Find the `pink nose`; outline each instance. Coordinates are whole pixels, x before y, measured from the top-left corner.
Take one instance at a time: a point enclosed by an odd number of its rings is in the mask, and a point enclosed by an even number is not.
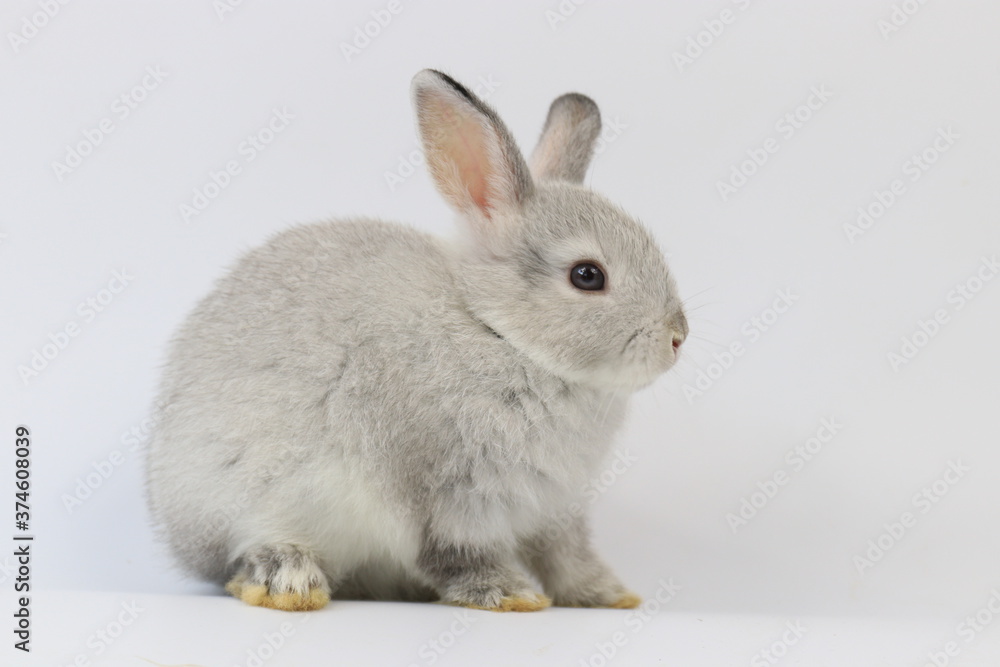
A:
[[[679,350],[684,339],[678,335],[674,335],[672,342],[673,349],[676,355]]]

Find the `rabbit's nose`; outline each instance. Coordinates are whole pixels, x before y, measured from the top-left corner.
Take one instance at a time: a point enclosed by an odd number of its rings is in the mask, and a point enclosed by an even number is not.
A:
[[[680,347],[685,340],[688,333],[688,324],[682,310],[678,310],[669,318],[667,323],[669,328],[669,332],[672,337],[672,346],[675,356],[679,351]]]

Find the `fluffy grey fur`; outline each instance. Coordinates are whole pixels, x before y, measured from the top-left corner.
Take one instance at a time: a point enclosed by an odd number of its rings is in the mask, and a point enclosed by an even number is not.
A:
[[[586,517],[577,510],[586,480],[599,472],[632,391],[647,385],[672,365],[688,329],[670,272],[648,231],[618,207],[581,185],[600,126],[597,106],[581,94],[564,95],[553,104],[530,169],[497,114],[450,77],[427,69],[414,78],[412,91],[427,161],[436,185],[461,218],[464,238],[449,243],[402,225],[374,220],[342,220],[291,228],[244,256],[190,315],[173,342],[161,389],[162,413],[147,456],[148,499],[163,536],[183,566],[205,579],[232,584],[230,590],[250,603],[294,609],[322,607],[328,595],[384,599],[433,599],[480,608],[528,610],[546,606],[529,577],[533,574],[556,605],[631,606],[636,602],[590,547]],[[604,268],[605,290],[581,291],[569,281],[570,269],[584,260]]]

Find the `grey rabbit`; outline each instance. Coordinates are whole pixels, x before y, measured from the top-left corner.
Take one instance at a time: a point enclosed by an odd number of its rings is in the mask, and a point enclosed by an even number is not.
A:
[[[188,317],[172,343],[159,394],[160,415],[147,454],[147,497],[159,533],[184,568],[252,605],[291,610],[319,609],[334,598],[424,600],[498,611],[534,611],[552,605],[627,608],[640,604],[591,547],[584,489],[608,455],[631,392],[648,385],[673,365],[689,330],[672,276],[652,236],[638,221],[582,184],[602,124],[595,102],[581,94],[569,93],[554,100],[529,166],[495,111],[446,74],[424,69],[413,78],[411,92],[429,173],[459,219],[463,235],[448,242],[399,224],[372,219],[339,220],[290,228],[245,255]]]

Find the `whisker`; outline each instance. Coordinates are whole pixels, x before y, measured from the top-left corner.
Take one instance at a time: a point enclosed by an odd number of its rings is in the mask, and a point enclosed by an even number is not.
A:
[[[684,299],[682,299],[681,303],[684,304],[688,303],[690,300],[699,296],[710,290],[717,288],[719,286],[710,286]]]
[[[718,346],[723,347],[727,345],[711,339],[697,334],[688,333],[688,338],[692,338],[712,344]]]
[[[706,306],[713,305],[719,305],[723,302],[707,302],[702,304],[695,306],[689,308],[685,307],[685,312],[689,314],[698,310]]]

